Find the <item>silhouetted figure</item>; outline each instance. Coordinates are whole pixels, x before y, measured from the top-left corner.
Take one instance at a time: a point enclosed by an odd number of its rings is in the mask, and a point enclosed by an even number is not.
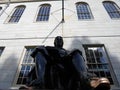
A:
[[[29,77],[28,79],[27,86],[30,87],[34,87],[37,89],[50,89],[75,90],[92,90],[95,88],[93,87],[91,87],[91,81],[90,79],[95,76],[88,73],[87,70],[82,53],[81,51],[77,49],[72,51],[68,53],[68,51],[63,48],[63,43],[64,45],[63,39],[61,36],[57,36],[54,41],[54,47],[50,46],[42,46],[36,47],[34,51],[32,52],[31,56],[34,58],[35,66],[31,71],[28,76]],[[92,85],[95,86],[93,81]],[[97,90],[99,90],[98,89],[94,89]],[[99,83],[98,84],[99,86]],[[96,88],[97,86],[95,87]]]

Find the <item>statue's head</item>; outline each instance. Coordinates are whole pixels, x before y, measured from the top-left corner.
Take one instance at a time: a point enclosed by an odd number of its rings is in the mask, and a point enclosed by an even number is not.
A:
[[[54,41],[54,43],[55,47],[62,48],[63,46],[63,38],[61,36],[57,36]]]

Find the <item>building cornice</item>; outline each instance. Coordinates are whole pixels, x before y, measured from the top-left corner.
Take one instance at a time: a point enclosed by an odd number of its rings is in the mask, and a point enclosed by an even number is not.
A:
[[[34,2],[47,1],[60,1],[58,0],[0,0],[0,4],[12,3],[16,3],[27,2]]]

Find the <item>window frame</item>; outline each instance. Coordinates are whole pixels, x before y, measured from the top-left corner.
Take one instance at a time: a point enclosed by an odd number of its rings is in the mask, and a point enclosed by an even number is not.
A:
[[[93,20],[94,18],[91,9],[88,3],[85,2],[78,2],[75,4],[76,6],[77,17],[78,17],[78,20]],[[80,8],[80,5],[84,5],[85,7],[82,6],[82,12],[80,12],[81,9],[79,9]],[[82,15],[82,18],[78,16]],[[86,11],[83,11],[83,10],[86,10]],[[86,18],[87,15],[87,18]],[[79,9],[79,10],[78,9]],[[87,12],[86,11],[87,11]],[[86,14],[86,15],[85,15]]]
[[[6,47],[0,47],[0,57],[1,57],[5,48]]]
[[[0,10],[1,12],[2,8],[0,5]]]
[[[118,83],[118,81],[114,72],[114,70],[111,63],[108,53],[104,44],[83,44],[84,51],[85,49],[85,48],[92,47],[102,47],[104,50],[104,52],[106,55],[108,65],[111,76],[112,80],[113,80],[113,84],[111,84],[112,86],[116,85],[116,86],[120,85]],[[86,61],[86,65],[88,63],[87,60],[86,51],[85,51]]]
[[[45,3],[47,4],[41,4],[38,8],[35,20],[35,22],[45,22],[49,21],[51,8],[51,4]],[[39,14],[41,7],[45,7],[43,6],[47,7],[45,6],[50,6],[48,7],[49,9],[49,10],[46,16],[47,16],[48,19],[46,21],[45,18],[46,19],[44,14],[42,14],[43,18],[45,19],[43,20],[37,20],[39,15],[40,18],[41,14],[40,16]]]
[[[18,23],[20,20],[26,8],[26,6],[24,5],[20,5],[18,6],[17,6],[13,9],[11,13],[8,17],[7,23]],[[11,21],[14,17],[15,20]],[[22,15],[17,14],[20,13]],[[22,9],[21,11],[19,10]]]
[[[32,48],[34,49],[36,46],[25,46],[22,52],[22,54],[20,60],[20,61],[17,72],[13,83],[13,86],[22,86],[26,84],[17,84],[17,83],[21,69],[22,69],[22,65],[26,65],[27,67],[27,65],[34,66],[36,64],[34,63],[29,63],[27,64],[23,63],[23,59],[24,60],[27,49]],[[32,58],[32,57],[31,56],[31,58]]]
[[[105,10],[106,10],[107,13],[111,19],[120,19],[120,7],[116,3],[112,1],[104,1],[102,3],[104,7]],[[107,7],[105,6],[105,4],[109,4],[112,5],[112,7],[111,6],[108,7],[108,5],[107,5]],[[116,15],[118,15],[118,17],[116,17]],[[115,10],[113,10],[114,8]],[[108,9],[108,8],[110,8]],[[109,10],[109,11],[108,10]],[[111,11],[110,11],[111,10]],[[114,15],[115,15],[115,16]]]

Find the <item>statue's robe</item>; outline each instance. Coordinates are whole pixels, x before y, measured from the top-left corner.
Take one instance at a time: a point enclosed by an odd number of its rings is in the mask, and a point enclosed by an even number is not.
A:
[[[78,90],[91,90],[91,88],[89,84],[89,78],[87,72],[86,66],[84,60],[82,56],[82,52],[79,50],[74,50],[68,54],[68,53],[65,49],[61,48],[60,49],[58,48],[52,47],[46,46],[48,47],[41,46],[36,48],[31,55],[34,59],[34,61],[36,64],[36,65],[29,74],[28,86],[35,86],[40,88],[53,89],[58,89],[71,90],[75,89],[74,90],[80,89]]]

